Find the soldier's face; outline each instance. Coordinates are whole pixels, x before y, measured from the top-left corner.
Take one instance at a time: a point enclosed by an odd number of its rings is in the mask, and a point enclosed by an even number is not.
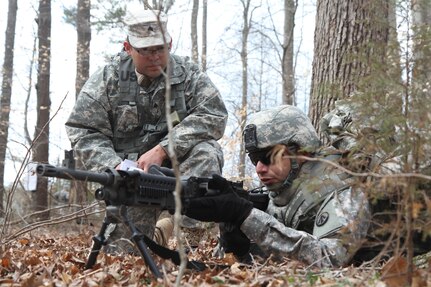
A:
[[[274,162],[273,160],[271,163],[265,164],[264,161],[258,161],[255,168],[258,176],[262,183],[267,186],[283,182],[287,177],[291,169],[291,162],[288,156],[288,152],[286,148],[282,153],[280,158]]]
[[[125,51],[131,56],[137,71],[142,74],[150,78],[154,79],[161,75],[161,74],[166,67],[169,56],[169,48],[166,46],[156,46],[144,48],[134,48],[126,41],[124,44]]]

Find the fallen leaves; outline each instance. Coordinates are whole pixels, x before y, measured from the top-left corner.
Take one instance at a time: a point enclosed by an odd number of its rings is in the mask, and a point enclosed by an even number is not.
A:
[[[24,235],[3,247],[0,256],[0,286],[104,286],[171,286],[175,284],[179,268],[169,261],[164,261],[155,257],[156,262],[161,268],[164,279],[155,279],[141,257],[129,255],[115,256],[101,252],[93,269],[85,271],[84,267],[91,247],[91,239],[98,230],[93,230],[89,227],[74,232],[60,233],[57,228]],[[269,287],[288,286],[399,286],[405,282],[404,277],[397,277],[405,271],[405,263],[400,259],[385,266],[382,271],[350,267],[336,270],[314,270],[288,259],[280,262],[254,260],[252,267],[238,262],[234,256],[228,254],[222,259],[216,259],[211,254],[217,242],[214,237],[201,243],[198,249],[191,250],[188,255],[190,259],[205,262],[211,267],[201,272],[187,270],[181,280],[181,286],[265,286]],[[417,272],[413,279],[415,286],[431,286],[430,279],[425,271]],[[228,268],[217,268],[225,265]],[[380,280],[379,274],[383,276]]]

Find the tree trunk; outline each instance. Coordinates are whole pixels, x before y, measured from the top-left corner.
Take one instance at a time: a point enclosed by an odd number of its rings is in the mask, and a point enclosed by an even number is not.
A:
[[[294,67],[293,63],[294,55],[293,47],[294,43],[294,25],[297,2],[296,0],[284,0],[284,8],[285,12],[284,19],[284,41],[282,49],[283,54],[282,59],[282,103],[287,104],[294,105],[296,101],[295,100],[295,90]]]
[[[208,7],[207,0],[203,0],[202,15],[202,49],[201,62],[202,70],[205,72],[207,69],[207,9]]]
[[[198,63],[199,59],[198,44],[198,40],[197,23],[199,4],[199,0],[193,0],[193,4],[191,20],[191,32],[192,52],[192,58],[193,62]]]
[[[318,0],[314,44],[314,57],[313,61],[309,116],[318,131],[320,118],[334,107],[335,102],[340,99],[348,98],[355,92],[359,81],[379,69],[375,63],[381,64],[385,63],[386,50],[388,39],[388,0],[353,0],[349,1],[341,0]]]
[[[76,97],[77,97],[81,89],[89,77],[90,57],[91,28],[90,18],[91,0],[78,0],[76,25],[77,23],[77,65],[75,86],[76,92]]]
[[[77,33],[77,63],[75,87],[76,89],[76,98],[77,98],[81,89],[89,77],[90,52],[91,32],[90,14],[91,6],[91,0],[78,0],[77,7],[76,23]],[[85,182],[77,181],[76,184],[71,185],[71,187],[69,199],[70,203],[81,205],[85,204],[87,200],[87,183]],[[80,160],[74,162],[77,169],[84,169]]]
[[[431,5],[430,1],[426,0],[419,0],[417,1],[412,1],[412,6],[411,6],[413,18],[413,22],[414,38],[413,37],[414,45],[414,62],[413,79],[422,82],[429,81],[431,78],[431,69],[429,65],[431,58],[431,31],[430,27],[431,23]]]
[[[17,0],[9,0],[8,14],[8,18],[6,31],[5,48],[3,67],[2,93],[0,105],[1,109],[0,114],[0,217],[4,215],[3,205],[3,201],[5,193],[4,182],[4,167],[6,159],[6,154],[8,135],[9,118],[11,97],[12,92],[13,72],[14,46],[17,9]]]
[[[248,89],[248,38],[250,31],[250,26],[249,21],[251,21],[251,16],[249,16],[249,12],[250,4],[251,0],[241,0],[243,7],[243,18],[242,39],[241,37],[242,44],[241,51],[242,75],[242,100],[239,117],[240,121],[240,128],[241,134],[244,130],[247,119]],[[245,158],[246,154],[244,145],[241,144],[240,149],[238,171],[239,169],[239,177],[244,179],[245,173]]]
[[[51,35],[51,0],[39,0],[39,15],[37,20],[38,26],[38,37],[39,41],[38,48],[38,65],[37,88],[37,120],[35,130],[35,136],[33,144],[33,161],[38,162],[47,163],[49,154],[49,129],[50,109],[51,105],[49,91],[50,93],[50,65],[51,45],[50,41]],[[37,190],[32,196],[32,203],[33,211],[38,211],[47,209],[48,205],[48,182],[46,177],[38,177],[37,182]],[[49,212],[45,212],[38,215],[38,219],[45,219],[49,218]]]

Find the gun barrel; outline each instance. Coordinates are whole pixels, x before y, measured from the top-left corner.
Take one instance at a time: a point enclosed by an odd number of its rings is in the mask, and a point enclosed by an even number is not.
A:
[[[112,173],[106,172],[101,173],[70,169],[61,167],[57,167],[49,164],[38,164],[36,167],[36,173],[43,176],[49,177],[53,177],[71,180],[78,180],[83,181],[96,182],[106,186],[112,185],[114,182],[114,177],[115,177]]]

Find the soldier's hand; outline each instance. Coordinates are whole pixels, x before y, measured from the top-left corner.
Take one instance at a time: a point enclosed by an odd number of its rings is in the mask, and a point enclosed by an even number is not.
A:
[[[223,248],[226,253],[230,253],[232,252],[235,256],[239,257],[243,257],[249,252],[250,248],[250,241],[246,235],[240,230],[238,226],[235,226],[220,224],[220,244]]]
[[[219,195],[205,196],[196,198],[188,199],[186,203],[187,207],[185,214],[189,217],[202,221],[211,222],[224,222],[231,223],[237,226],[240,226],[250,213],[254,205],[249,201],[240,197],[235,193],[227,180],[218,175],[213,175],[213,178],[209,184],[212,188],[216,187],[223,192]]]
[[[145,171],[143,172],[148,172],[149,167],[154,164],[160,166],[161,166],[164,160],[167,159],[167,155],[163,148],[159,145],[156,145],[155,147],[140,156],[137,162],[138,168],[139,168]]]

